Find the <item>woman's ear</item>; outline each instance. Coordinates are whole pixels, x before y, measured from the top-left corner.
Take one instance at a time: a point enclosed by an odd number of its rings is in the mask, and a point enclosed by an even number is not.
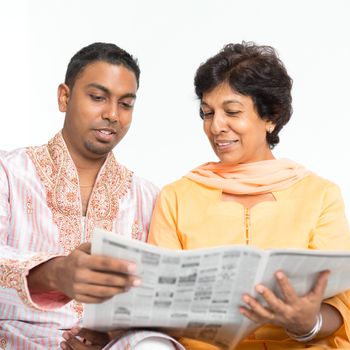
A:
[[[274,131],[275,127],[275,124],[270,121],[267,121],[266,124],[266,132],[270,134]]]
[[[70,95],[70,89],[67,85],[62,83],[62,84],[59,85],[57,95],[58,101],[58,105],[59,109],[61,112],[65,112],[67,111],[67,107]]]

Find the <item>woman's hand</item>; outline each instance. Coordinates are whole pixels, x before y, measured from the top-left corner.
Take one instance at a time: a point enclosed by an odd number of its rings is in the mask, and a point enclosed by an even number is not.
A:
[[[67,350],[99,350],[103,349],[103,347],[107,345],[110,340],[108,333],[99,332],[83,328],[74,327],[69,331],[63,333],[63,338],[65,339],[60,345],[62,349]]]
[[[304,296],[299,297],[283,272],[279,271],[276,274],[276,278],[283,297],[282,299],[278,298],[273,292],[266,287],[260,284],[256,286],[256,290],[264,299],[268,305],[264,306],[254,298],[247,294],[243,295],[243,301],[249,306],[240,308],[240,312],[251,320],[261,325],[269,323],[282,327],[292,333],[298,335],[302,335],[308,333],[314,326],[316,322],[317,316],[320,311],[329,275],[328,271],[321,272],[312,290]]]

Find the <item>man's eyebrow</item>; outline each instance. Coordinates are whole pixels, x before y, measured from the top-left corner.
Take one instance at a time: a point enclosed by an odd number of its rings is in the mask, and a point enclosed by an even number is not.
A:
[[[123,94],[120,98],[122,99],[123,98],[132,98],[136,99],[136,94],[132,93],[128,93],[124,95]]]
[[[104,86],[96,83],[91,83],[86,86],[89,87],[90,87],[98,89],[108,94],[110,94],[110,90]]]

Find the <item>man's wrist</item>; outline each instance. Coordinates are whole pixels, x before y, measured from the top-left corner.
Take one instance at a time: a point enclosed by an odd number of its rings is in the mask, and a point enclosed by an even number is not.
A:
[[[58,256],[47,262],[51,265],[46,269],[46,276],[49,288],[52,290],[61,291],[61,289],[59,283],[59,276],[60,276],[65,273],[62,268],[62,263],[65,258],[64,256]]]
[[[58,276],[60,276],[61,271],[61,261],[64,257],[60,256],[58,257],[54,257],[36,266],[30,270],[27,279],[28,287],[31,293],[40,293],[52,291],[59,290]]]

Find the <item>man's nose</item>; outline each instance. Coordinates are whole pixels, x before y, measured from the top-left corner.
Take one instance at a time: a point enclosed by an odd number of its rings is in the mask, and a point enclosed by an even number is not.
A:
[[[110,103],[103,113],[102,116],[103,119],[107,119],[112,122],[117,121],[118,119],[118,108],[116,103]]]

